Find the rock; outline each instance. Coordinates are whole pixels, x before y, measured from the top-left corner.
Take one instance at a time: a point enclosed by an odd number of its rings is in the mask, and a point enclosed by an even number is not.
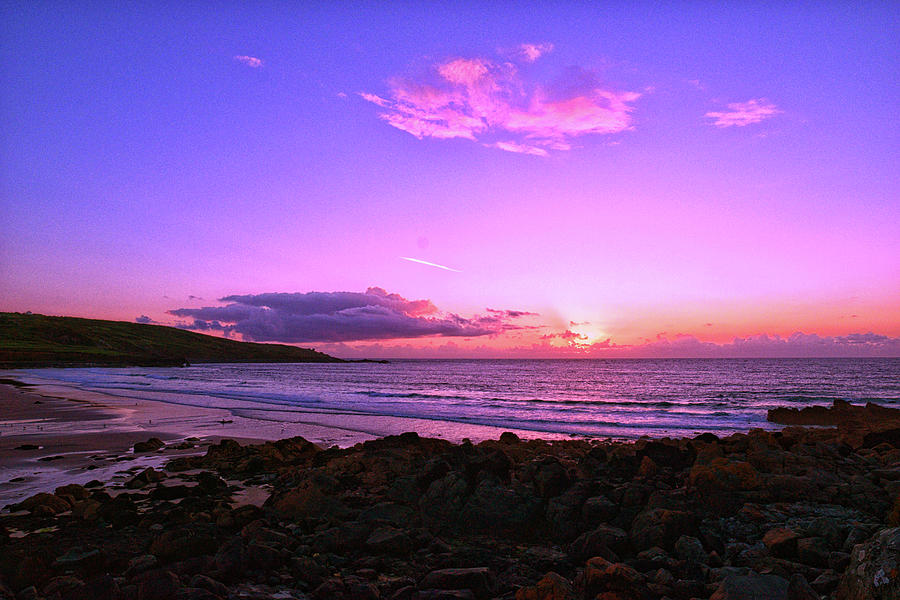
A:
[[[585,598],[594,598],[604,592],[617,592],[620,598],[631,599],[637,599],[644,596],[645,580],[644,576],[631,567],[623,563],[612,563],[600,557],[594,557],[587,561],[583,575],[585,594]]]
[[[828,568],[838,572],[842,572],[846,569],[850,562],[850,555],[851,554],[839,551],[833,551],[828,554]]]
[[[81,596],[84,589],[84,584],[80,579],[70,576],[60,576],[52,579],[44,586],[42,591],[45,598],[56,598],[73,599]]]
[[[758,473],[749,462],[731,461],[724,458],[718,458],[705,465],[695,465],[691,470],[689,476],[689,485],[700,493],[713,494],[720,492],[729,492],[755,490],[761,486],[762,481]]]
[[[476,567],[474,568],[452,568],[433,571],[427,574],[419,584],[419,589],[446,590],[471,590],[475,598],[482,599],[489,598],[495,590],[496,582],[494,575],[488,567]]]
[[[140,489],[152,483],[158,482],[165,478],[165,474],[150,467],[148,467],[137,475],[125,483],[125,486],[130,489]]]
[[[138,593],[137,600],[170,600],[175,597],[181,585],[178,577],[170,571],[159,569],[144,572],[134,578],[133,581],[137,586]]]
[[[239,577],[246,567],[246,553],[244,548],[243,541],[239,538],[233,538],[222,545],[216,553],[214,559],[217,577],[227,580],[233,580]]]
[[[101,503],[95,500],[88,499],[86,500],[75,502],[72,508],[72,512],[73,516],[90,521],[98,519]]]
[[[698,538],[690,536],[682,535],[676,541],[674,547],[675,555],[679,558],[686,561],[698,564],[706,564],[708,561],[708,555],[704,548],[702,543]]]
[[[819,594],[829,594],[837,588],[840,582],[841,578],[838,574],[831,570],[827,570],[823,572],[810,583],[811,587]]]
[[[144,453],[153,452],[164,447],[165,445],[161,440],[155,437],[153,437],[144,442],[135,443],[133,449],[134,453]]]
[[[62,497],[67,496],[71,497],[75,501],[88,499],[90,493],[86,488],[77,484],[70,484],[56,488],[55,495]]]
[[[880,431],[869,433],[864,436],[862,446],[865,448],[874,448],[880,444],[885,443],[896,448],[900,448],[900,428],[893,428]]]
[[[54,566],[59,569],[66,570],[78,570],[84,572],[95,573],[100,571],[103,567],[106,561],[105,557],[101,551],[95,548],[86,550],[77,547],[72,549],[55,559]]]
[[[201,471],[197,476],[198,487],[201,492],[205,494],[217,494],[223,492],[228,489],[228,484],[220,477],[208,471]]]
[[[157,568],[159,563],[157,557],[151,554],[147,554],[134,557],[128,562],[128,567],[123,574],[126,577],[130,578],[147,571]]]
[[[788,600],[788,590],[789,582],[784,578],[774,575],[761,575],[752,571],[746,575],[728,575],[720,583],[718,587],[709,600]]]
[[[586,499],[582,507],[582,517],[589,526],[595,526],[602,523],[607,523],[613,519],[618,512],[619,506],[604,496],[595,496]]]
[[[764,535],[762,540],[773,556],[789,560],[793,560],[797,554],[797,544],[800,537],[797,533],[789,529],[781,527],[778,527],[768,530]]]
[[[575,597],[571,583],[560,575],[554,572],[548,572],[536,585],[520,588],[516,593],[515,600],[574,600]]]
[[[118,583],[115,578],[108,574],[103,574],[86,581],[84,586],[81,590],[82,598],[89,600],[120,600],[124,597]]]
[[[365,543],[366,547],[374,552],[400,556],[408,554],[412,546],[412,541],[405,531],[389,526],[376,529],[368,538]]]
[[[426,589],[418,592],[415,596],[416,600],[476,600],[476,597],[472,591],[468,589],[458,590]]]
[[[408,526],[413,518],[414,512],[411,508],[391,502],[382,502],[362,511],[358,517],[360,522],[381,522],[397,526]]]
[[[648,441],[636,452],[636,456],[640,459],[646,458],[651,460],[656,466],[677,470],[681,470],[686,468],[692,464],[696,455],[691,449],[687,450],[683,450],[674,444],[661,441]]]
[[[695,515],[689,512],[656,508],[641,513],[633,520],[630,536],[634,549],[638,551],[647,549],[654,546],[658,546],[667,550],[672,550],[675,542],[681,535],[695,535],[699,533],[697,526],[697,519]]]
[[[797,560],[801,563],[821,568],[827,568],[830,551],[825,539],[820,537],[810,537],[798,540],[797,545]]]
[[[167,486],[160,484],[150,493],[150,498],[154,500],[171,500],[188,497],[191,493],[191,488],[185,485],[179,485]]]
[[[288,557],[288,553],[286,549],[281,548],[271,545],[258,542],[251,542],[246,545],[245,552],[245,556],[248,566],[259,569],[265,572],[270,572],[281,566],[285,562]]]
[[[603,525],[578,537],[568,548],[568,553],[574,560],[581,562],[595,556],[601,556],[609,560],[618,560],[618,554],[622,552],[628,541],[628,535],[624,530],[610,526]]]
[[[837,600],[894,600],[900,597],[900,527],[880,531],[866,543],[855,546],[851,554],[851,561],[840,582],[836,596]]]
[[[528,489],[522,486],[510,488],[490,480],[483,480],[476,488],[463,507],[459,517],[459,526],[471,531],[502,536],[507,536],[517,539],[529,539],[535,537],[537,528],[541,520],[542,505],[541,500],[530,493]]]
[[[570,482],[566,470],[555,457],[545,456],[534,460],[528,467],[531,472],[531,480],[538,495],[545,498],[556,496],[563,492],[568,486]]]
[[[548,500],[545,514],[548,530],[552,538],[563,542],[572,540],[584,529],[580,517],[581,507],[585,499],[585,493],[584,486],[576,484],[561,494]]]
[[[222,598],[227,598],[229,594],[228,588],[220,582],[206,575],[198,574],[193,576],[190,582],[190,587],[204,589]]]
[[[308,479],[301,482],[280,494],[274,494],[266,501],[265,505],[270,507],[279,515],[284,518],[297,520],[298,519],[323,517],[340,513],[344,508],[340,501],[334,497],[331,488],[334,483],[324,478],[318,480]]]
[[[68,502],[58,496],[47,493],[38,493],[28,498],[20,503],[17,508],[21,510],[26,510],[32,512],[39,511],[51,516],[69,510],[71,507]]]
[[[819,600],[819,596],[809,584],[804,576],[800,573],[796,573],[790,577],[787,593],[788,600]]]
[[[419,504],[424,524],[431,529],[439,532],[448,531],[455,528],[459,520],[461,510],[466,500],[468,491],[468,481],[458,473],[451,472],[432,481],[420,499]]]
[[[177,590],[175,600],[223,600],[224,597],[213,593],[203,588],[191,587],[184,587]]]
[[[499,442],[501,443],[510,445],[519,443],[520,439],[515,433],[509,432],[502,432],[499,438]]]
[[[152,542],[149,548],[150,553],[165,561],[176,560],[185,560],[195,556],[215,553],[219,546],[216,540],[209,532],[205,531],[198,526],[189,526],[165,531]]]

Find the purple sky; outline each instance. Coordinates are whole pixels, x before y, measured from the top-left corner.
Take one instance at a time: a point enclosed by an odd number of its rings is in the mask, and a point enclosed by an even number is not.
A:
[[[347,356],[900,355],[900,212],[897,121],[900,7],[891,3],[814,3],[767,7],[746,3],[688,3],[668,8],[630,3],[291,3],[199,5],[32,2],[0,7],[0,309],[158,322],[251,339],[297,343]]]

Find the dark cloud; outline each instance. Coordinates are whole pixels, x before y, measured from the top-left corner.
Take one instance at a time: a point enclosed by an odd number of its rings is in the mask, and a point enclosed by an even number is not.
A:
[[[226,296],[219,301],[229,303],[220,307],[180,308],[168,312],[174,316],[191,319],[190,323],[180,324],[182,328],[204,331],[221,330],[227,334],[238,333],[248,340],[294,343],[319,342],[337,342],[437,336],[452,337],[474,337],[495,335],[519,327],[509,323],[510,319],[529,314],[521,311],[506,311],[490,310],[489,315],[466,318],[456,314],[440,312],[430,300],[411,300],[372,286],[363,293],[347,292],[271,293]]]
[[[136,323],[144,324],[148,324],[155,323],[155,321],[148,316],[144,315],[142,315],[134,319]]]

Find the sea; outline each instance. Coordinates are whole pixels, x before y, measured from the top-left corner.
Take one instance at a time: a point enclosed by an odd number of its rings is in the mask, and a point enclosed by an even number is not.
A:
[[[767,410],[778,407],[830,406],[836,398],[856,404],[871,402],[900,407],[900,358],[869,358],[865,359],[696,359],[544,360],[398,360],[385,363],[207,364],[178,368],[98,368],[19,370],[33,383],[53,382],[86,391],[181,404],[225,409],[238,417],[270,422],[303,422],[316,414],[334,423],[386,422],[392,418],[411,425],[428,423],[427,432],[453,431],[452,437],[488,437],[509,430],[555,439],[578,437],[623,439],[691,436],[708,431],[720,436],[756,428],[778,427],[765,421]]]

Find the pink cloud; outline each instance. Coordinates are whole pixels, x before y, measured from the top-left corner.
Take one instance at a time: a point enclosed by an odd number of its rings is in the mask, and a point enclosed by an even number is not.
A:
[[[390,344],[330,345],[318,349],[346,358],[765,358],[900,357],[900,338],[872,333],[857,333],[844,336],[820,336],[816,334],[795,333],[787,337],[774,336],[763,334],[734,339],[726,344],[703,341],[691,335],[680,334],[670,338],[663,335],[640,344],[621,345],[609,339],[587,344],[580,334],[567,330],[561,333],[540,336],[540,342],[528,346],[464,345],[449,343],[440,345],[422,346],[396,343]],[[557,339],[567,342],[561,346],[550,343]]]
[[[251,56],[245,55],[235,55],[233,58],[234,60],[252,68],[261,68],[264,64],[263,60],[259,58]]]
[[[714,120],[714,125],[721,128],[735,126],[741,127],[757,123],[783,112],[772,103],[763,98],[758,98],[739,103],[729,103],[727,112],[708,112],[705,116]]]
[[[487,146],[504,150],[510,152],[528,154],[540,156],[547,156],[548,152],[544,149],[536,146],[532,146],[511,141],[499,141],[492,144],[488,144]]]
[[[439,66],[438,71],[443,78],[452,83],[468,86],[474,85],[488,74],[489,69],[486,63],[479,59],[470,60],[464,59],[457,59]]]
[[[576,68],[568,70],[561,82],[550,86],[538,84],[524,79],[512,63],[499,64],[483,58],[457,58],[433,66],[428,76],[420,79],[396,78],[390,81],[387,97],[361,91],[359,96],[385,110],[378,115],[385,122],[420,139],[429,138],[443,139],[464,138],[504,151],[545,156],[552,150],[570,150],[573,138],[591,134],[612,134],[632,129],[631,113],[640,93],[613,90],[601,84],[593,73]],[[532,45],[535,53],[549,51],[550,45]]]
[[[544,54],[552,51],[555,46],[551,43],[542,43],[540,44],[521,44],[519,47],[519,51],[523,58],[528,62],[534,62]]]

